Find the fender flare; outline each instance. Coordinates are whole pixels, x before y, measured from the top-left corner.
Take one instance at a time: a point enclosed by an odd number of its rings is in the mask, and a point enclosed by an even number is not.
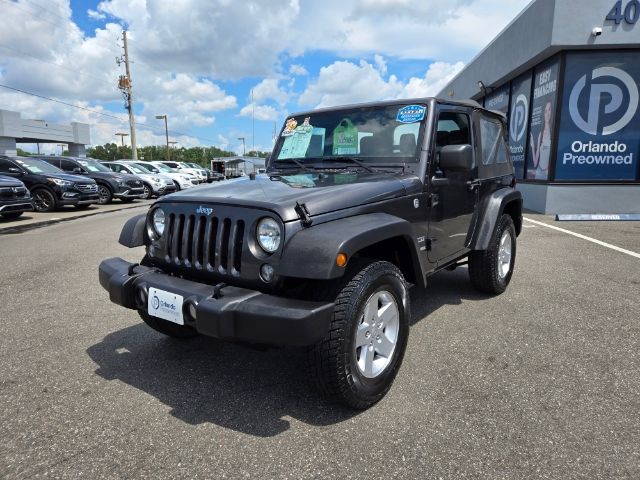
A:
[[[340,253],[346,253],[348,260],[363,249],[385,240],[400,237],[406,241],[412,261],[413,273],[417,279],[424,278],[414,237],[413,226],[406,220],[384,213],[372,213],[345,218],[316,225],[298,232],[285,245],[278,270],[281,276],[323,280],[342,278],[345,268],[336,266],[336,256]]]
[[[146,220],[147,214],[140,214],[129,219],[123,227],[119,239],[119,243],[125,247],[132,248],[143,246],[148,242],[148,237],[146,227]]]
[[[522,219],[522,205],[523,201],[521,192],[509,189],[502,189],[494,192],[481,203],[478,210],[481,214],[477,221],[477,225],[474,230],[474,234],[469,245],[470,250],[485,250],[487,249],[497,223],[509,204],[509,213],[515,214],[516,218],[514,220],[517,235],[521,233]]]

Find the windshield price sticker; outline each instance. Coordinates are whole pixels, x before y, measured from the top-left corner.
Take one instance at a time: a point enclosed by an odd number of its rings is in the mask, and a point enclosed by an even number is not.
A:
[[[422,121],[424,119],[426,111],[426,107],[419,105],[410,105],[404,107],[399,110],[397,114],[396,121],[403,123],[414,123]]]
[[[277,159],[302,158],[300,157],[305,157],[313,134],[313,127],[310,123],[310,117],[306,117],[302,125],[297,126],[297,122],[295,119],[291,119],[286,122],[286,127],[282,134],[285,138],[283,145]],[[285,134],[292,126],[294,128],[292,132]]]
[[[335,129],[333,133],[333,155],[352,155],[358,153],[358,130],[349,118],[344,118]]]

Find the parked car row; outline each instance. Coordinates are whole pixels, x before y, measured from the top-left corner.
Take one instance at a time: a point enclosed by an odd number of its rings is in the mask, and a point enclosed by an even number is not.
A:
[[[147,199],[194,187],[201,183],[224,179],[194,164],[185,164],[181,162],[149,162],[126,160],[103,162],[89,158],[57,156],[21,157],[0,156],[0,216],[4,218],[17,218],[26,211],[50,212],[60,207],[71,205],[78,209],[88,208],[92,204],[109,204],[115,199],[128,203],[138,198]]]

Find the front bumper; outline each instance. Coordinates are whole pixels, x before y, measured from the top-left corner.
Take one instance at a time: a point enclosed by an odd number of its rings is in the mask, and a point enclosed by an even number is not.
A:
[[[7,213],[13,213],[31,211],[33,210],[33,206],[30,198],[20,198],[22,199],[8,200],[0,200],[0,214]]]
[[[99,265],[99,280],[103,288],[108,291],[111,301],[126,308],[147,310],[147,297],[149,286],[180,295],[184,298],[184,323],[204,335],[227,340],[279,346],[305,346],[313,344],[325,337],[332,319],[334,304],[290,299],[261,293],[257,291],[229,286],[220,288],[167,275],[159,270],[127,262],[119,258],[109,258]],[[192,319],[188,312],[189,305],[195,306],[196,316]]]
[[[83,205],[97,203],[99,200],[99,195],[96,193],[86,194],[82,193],[78,194],[73,194],[73,197],[70,192],[65,192],[60,199],[59,196],[58,201],[59,205],[65,206],[74,205]]]
[[[144,194],[144,188],[127,188],[117,192],[113,194],[113,197],[119,199],[124,198],[126,199],[131,198],[135,199],[136,198],[141,198]]]

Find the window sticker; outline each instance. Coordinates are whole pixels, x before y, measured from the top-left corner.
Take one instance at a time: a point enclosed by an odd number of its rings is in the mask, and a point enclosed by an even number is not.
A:
[[[350,119],[346,118],[341,120],[338,126],[334,129],[333,136],[333,155],[343,155],[358,154],[358,129],[355,127]]]
[[[310,123],[310,116],[304,120],[302,125],[296,127],[292,133],[287,135],[281,134],[286,137],[284,143],[278,156],[278,159],[301,158],[305,157],[311,141],[313,133],[313,127]],[[289,128],[289,121],[287,121],[287,128]],[[295,123],[297,125],[296,121],[292,119]]]
[[[293,118],[286,120],[285,128],[282,133],[281,136],[285,137],[293,135],[297,126],[297,121]]]
[[[396,121],[403,123],[414,123],[422,121],[424,119],[426,111],[426,107],[419,105],[409,105],[400,109],[397,114]]]

